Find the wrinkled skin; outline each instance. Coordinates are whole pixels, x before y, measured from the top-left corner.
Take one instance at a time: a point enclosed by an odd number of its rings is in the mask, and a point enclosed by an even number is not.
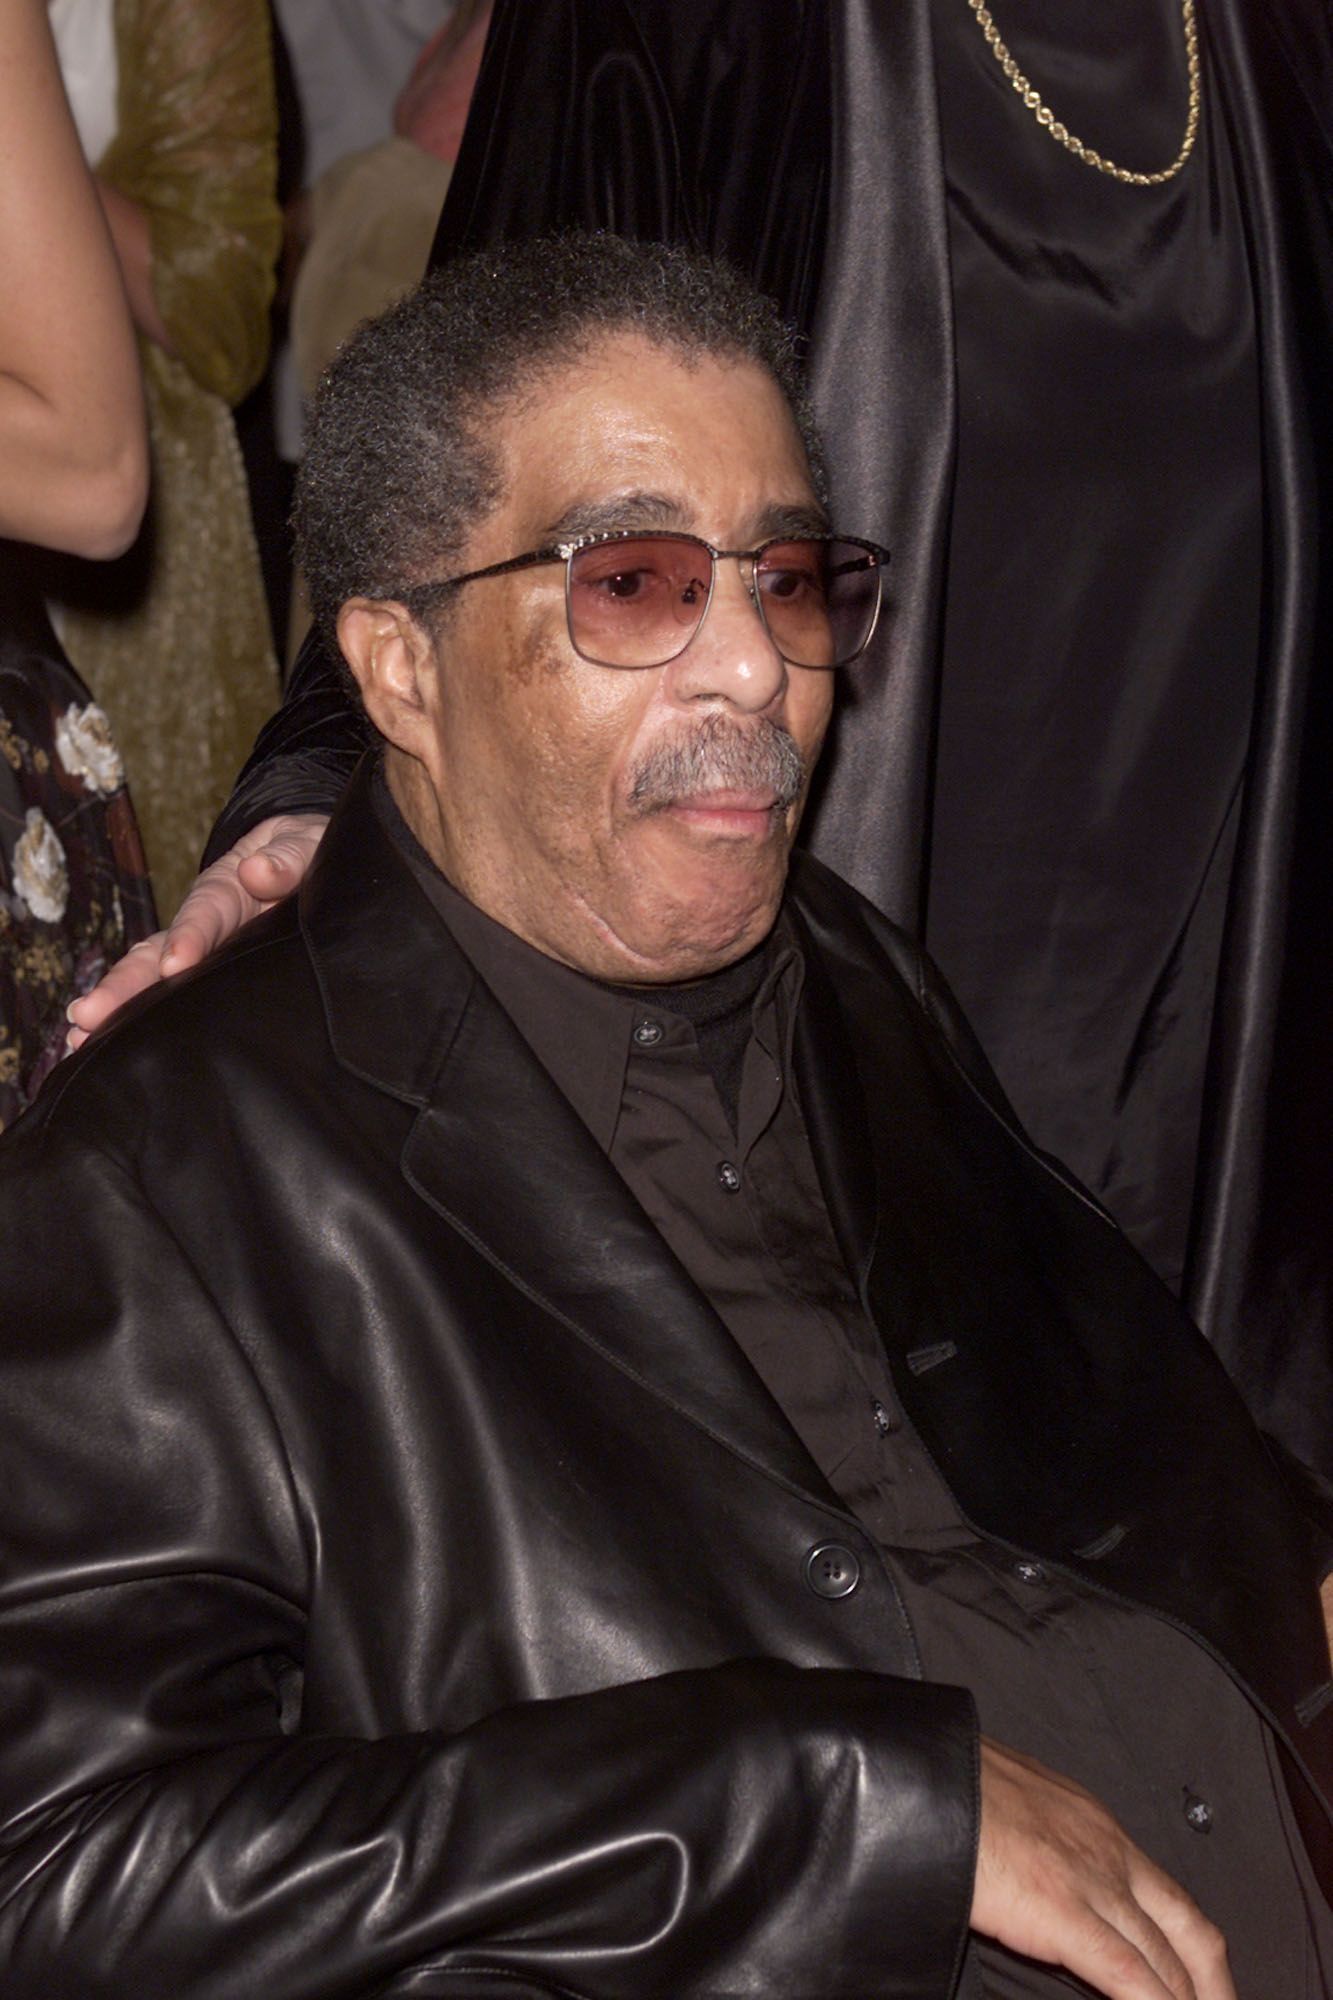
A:
[[[561,564],[475,581],[460,592],[436,643],[390,606],[357,599],[343,609],[339,635],[373,720],[390,743],[389,781],[410,825],[448,877],[481,908],[550,955],[602,978],[647,983],[700,977],[746,952],[765,936],[776,915],[807,784],[785,799],[765,759],[775,730],[790,736],[807,782],[829,723],[833,673],[787,666],[769,638],[735,562],[720,564],[711,606],[699,633],[676,659],[659,668],[618,670],[590,664],[573,650],[565,614]],[[747,548],[795,521],[814,529],[823,521],[797,430],[776,383],[754,364],[706,357],[689,362],[631,335],[614,336],[542,384],[541,394],[501,412],[488,436],[501,461],[504,498],[473,535],[456,569],[470,572],[591,526],[680,528],[724,549]],[[705,732],[721,746],[680,795],[643,805],[635,781],[669,749]]]

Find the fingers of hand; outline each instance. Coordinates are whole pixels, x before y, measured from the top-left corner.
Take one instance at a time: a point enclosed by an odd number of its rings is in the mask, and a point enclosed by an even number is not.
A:
[[[1173,1896],[1187,1907],[1162,1913],[1160,1922],[1147,1911],[1144,1892],[1093,1891],[1090,1900],[1076,1894],[1066,1905],[1068,1932],[1064,1958],[1055,1960],[1111,2000],[1202,2000],[1235,2000],[1223,1936],[1172,1883]]]
[[[325,815],[285,815],[260,824],[250,836],[265,835],[261,843],[242,855],[239,845],[233,852],[238,856],[238,877],[245,889],[261,903],[276,901],[293,891],[303,879],[328,823]]]
[[[133,946],[90,992],[72,1001],[66,1011],[70,1025],[65,1052],[72,1052],[125,1002],[154,983],[160,976],[160,960],[167,933],[160,931]]]
[[[66,1011],[71,1025],[65,1051],[71,1052],[126,1003],[162,978],[199,963],[259,906],[236,885],[232,864],[226,857],[198,879],[170,927],[136,943],[87,994],[71,1002]]]
[[[280,815],[259,823],[230,850],[201,874],[187,896],[169,930],[162,961],[163,974],[171,974],[202,961],[261,910],[289,893],[299,883],[327,823],[325,815]]]
[[[1081,1787],[1020,1754],[983,1741],[981,1838],[972,1916],[973,1927],[1012,1948],[1077,1974],[1110,2000],[1234,2000],[1223,1939],[1183,1891],[1136,1848],[1106,1809]]]
[[[258,900],[249,894],[239,881],[237,862],[228,854],[199,876],[170,926],[160,962],[164,976],[202,962],[262,907]]]
[[[1176,1882],[1129,1844],[1131,1857],[1131,1888],[1137,1904],[1186,1970],[1193,1983],[1181,1989],[1184,1994],[1197,1996],[1197,2000],[1235,2000],[1235,1988],[1230,1975],[1225,1937]]]
[[[260,823],[218,861],[200,875],[168,929],[136,944],[89,993],[69,1003],[66,1053],[73,1051],[130,999],[159,980],[202,962],[244,923],[293,890],[304,876],[328,821],[322,813],[274,816]]]

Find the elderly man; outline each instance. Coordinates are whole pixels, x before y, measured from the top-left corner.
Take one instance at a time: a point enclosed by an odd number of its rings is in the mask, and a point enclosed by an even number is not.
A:
[[[1315,1587],[1329,1560],[1209,1351],[1098,1209],[1025,1143],[930,968],[859,896],[790,846],[835,696],[878,616],[884,551],[830,529],[810,426],[784,332],[766,307],[719,266],[605,239],[567,238],[457,262],[351,344],[322,393],[298,506],[305,575],[385,749],[360,772],[301,896],[88,1048],[0,1149],[8,1248],[0,1298],[8,1498],[0,1518],[0,1943],[10,1996],[693,1996],[1056,1995],[1070,1972],[1113,2000],[1293,2000],[1326,1992],[1331,1925],[1302,1842],[1333,1772],[1329,1661]]]

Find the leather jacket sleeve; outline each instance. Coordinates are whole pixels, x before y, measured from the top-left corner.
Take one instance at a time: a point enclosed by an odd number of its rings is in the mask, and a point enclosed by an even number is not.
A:
[[[369,1737],[298,1711],[301,1661],[340,1638],[318,1622],[321,1521],[310,1517],[254,1361],[276,1325],[230,1325],[128,1166],[48,1115],[64,1094],[62,1080],[0,1150],[0,1198],[10,1229],[0,1282],[0,1374],[7,1500],[0,1512],[0,1951],[8,2000],[236,2000],[322,2000],[390,1992],[588,1996],[877,1995],[947,2000],[964,1940],[976,1842],[975,1723],[965,1691],[869,1674],[746,1660],[458,1718],[459,1726]],[[384,1646],[411,1649],[413,1633],[393,1630]]]

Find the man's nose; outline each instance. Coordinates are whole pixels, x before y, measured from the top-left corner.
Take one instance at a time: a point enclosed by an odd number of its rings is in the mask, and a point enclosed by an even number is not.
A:
[[[729,558],[718,562],[708,612],[690,644],[668,667],[673,695],[682,701],[720,697],[744,712],[763,712],[784,693],[789,669],[767,631],[747,583],[752,564]]]

